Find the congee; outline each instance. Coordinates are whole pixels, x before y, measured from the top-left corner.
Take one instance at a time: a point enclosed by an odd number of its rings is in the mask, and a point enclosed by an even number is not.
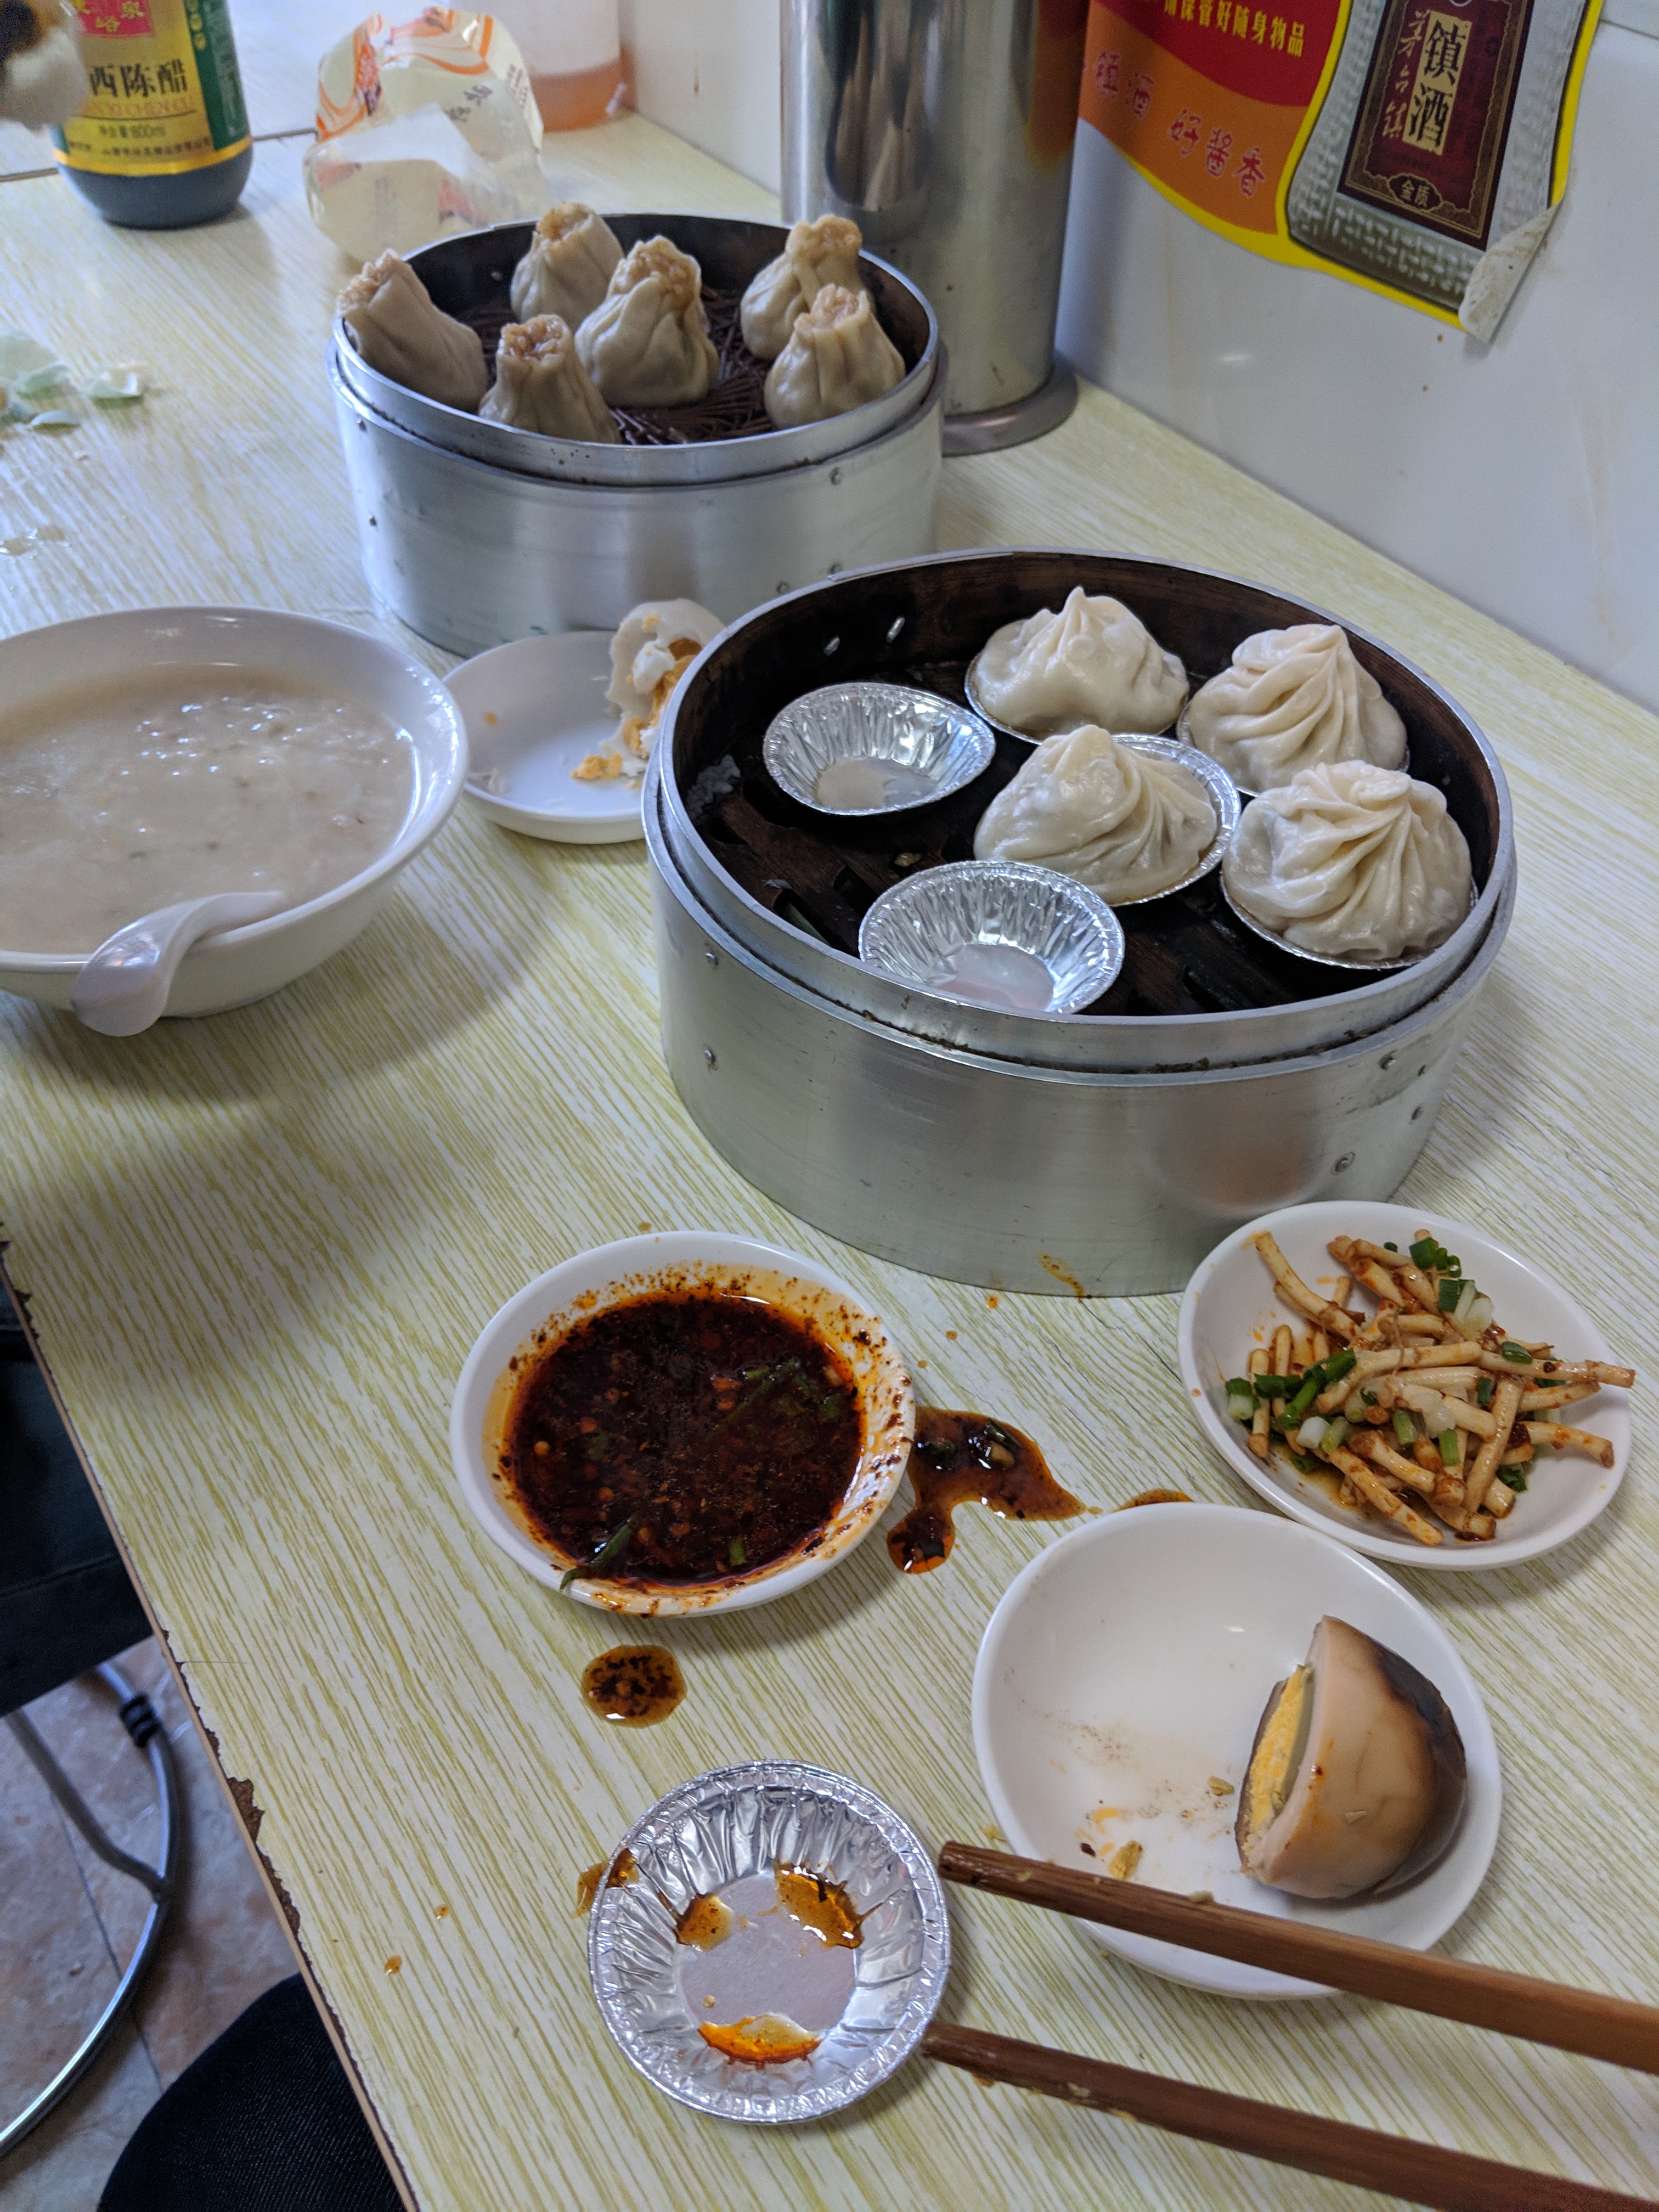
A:
[[[409,815],[415,790],[414,750],[408,735],[373,709],[337,699],[286,672],[182,665],[64,690],[23,709],[0,713],[0,947],[29,953],[87,955],[118,927],[156,908],[207,893],[280,889],[296,907],[351,879],[392,845]]]

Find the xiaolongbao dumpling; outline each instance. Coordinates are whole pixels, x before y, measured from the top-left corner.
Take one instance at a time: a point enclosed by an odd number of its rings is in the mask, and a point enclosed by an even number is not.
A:
[[[1046,736],[1090,723],[1116,732],[1160,733],[1172,724],[1188,692],[1186,672],[1180,658],[1163,649],[1129,609],[1110,596],[1089,596],[1080,586],[1073,589],[1059,614],[1048,608],[997,630],[981,650],[974,674],[975,701],[993,719],[1026,735]]]
[[[539,315],[523,324],[508,324],[501,332],[495,363],[495,380],[479,410],[481,417],[552,436],[595,442],[619,443],[619,433],[609,410],[577,356],[568,326],[556,315]]]
[[[767,414],[776,428],[795,428],[842,414],[890,390],[906,374],[903,359],[878,324],[868,291],[854,293],[837,284],[821,287],[810,307],[797,317],[791,336],[767,375],[763,396]]]
[[[844,217],[827,214],[811,222],[799,222],[790,228],[784,252],[759,271],[744,292],[740,307],[740,325],[744,344],[757,359],[769,362],[775,359],[788,341],[798,315],[811,307],[819,290],[831,283],[856,293],[860,289],[859,257],[863,240],[857,223]]]
[[[337,311],[351,331],[362,358],[379,373],[429,398],[470,412],[477,410],[490,380],[478,333],[438,309],[419,276],[398,254],[389,250],[365,265],[338,295]]]
[[[718,355],[708,336],[702,301],[700,265],[663,235],[638,243],[613,269],[605,297],[576,330],[576,350],[602,395],[613,406],[662,406],[694,402],[705,398],[718,372]]]
[[[610,276],[622,257],[622,247],[608,224],[592,210],[579,203],[562,202],[548,210],[538,222],[530,246],[514,268],[509,289],[514,318],[521,324],[538,315],[557,315],[574,330],[605,297]]]
[[[979,821],[973,846],[976,859],[1029,861],[1070,875],[1097,890],[1110,904],[1154,896],[1189,875],[1216,839],[1219,826],[1214,806],[1199,779],[1177,764],[1118,744],[1105,729],[1088,725],[1042,740]]]
[[[1407,745],[1405,725],[1370,673],[1359,665],[1346,632],[1338,625],[1304,624],[1247,637],[1234,651],[1231,665],[1201,687],[1188,703],[1183,730],[1189,742],[1214,758],[1241,787],[1257,793],[1281,788],[1304,769],[1328,762],[1361,759],[1390,770],[1402,766]]]
[[[1469,912],[1472,872],[1468,844],[1439,791],[1404,774],[1350,760],[1304,769],[1288,787],[1258,796],[1245,808],[1222,865],[1225,889],[1239,909],[1292,948],[1340,959],[1387,962],[1420,957],[1448,939]]]

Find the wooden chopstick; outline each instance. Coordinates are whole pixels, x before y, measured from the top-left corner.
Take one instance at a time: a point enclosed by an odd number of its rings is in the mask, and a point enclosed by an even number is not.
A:
[[[985,2079],[1008,2083],[1217,2145],[1449,2212],[1628,2212],[1653,2202],[1398,2137],[979,2031],[936,2022],[924,2033],[922,2053]]]
[[[1141,1885],[949,1841],[939,1854],[944,1879],[1125,1930],[1646,2072],[1659,2073],[1659,2009],[1615,1997],[1407,1949],[1336,1930],[1184,1898]]]

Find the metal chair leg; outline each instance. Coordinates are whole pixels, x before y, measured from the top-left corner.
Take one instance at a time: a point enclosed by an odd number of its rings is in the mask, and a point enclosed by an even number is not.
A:
[[[138,1692],[112,1662],[95,1670],[121,1701],[118,1716],[135,1747],[148,1757],[155,1780],[161,1816],[160,1863],[154,1868],[120,1850],[104,1832],[26,1715],[18,1711],[5,1720],[52,1794],[94,1852],[107,1863],[145,1887],[152,1899],[137,1943],[116,1990],[82,2044],[52,2080],[0,2133],[0,2159],[16,2146],[69,2092],[104,2045],[152,1960],[171,1898],[175,1877],[179,1832],[178,1788],[170,1744],[147,1695]]]

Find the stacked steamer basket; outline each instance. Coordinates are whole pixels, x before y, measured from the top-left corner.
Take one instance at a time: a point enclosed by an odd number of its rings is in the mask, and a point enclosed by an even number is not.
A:
[[[1334,617],[1261,587],[1164,563],[1066,552],[1013,551],[945,556],[836,580],[759,610],[710,647],[677,692],[646,790],[665,1057],[689,1111],[727,1160],[791,1211],[871,1253],[945,1277],[1033,1292],[1121,1294],[1176,1289],[1228,1229],[1275,1206],[1328,1197],[1383,1198],[1395,1189],[1425,1144],[1514,906],[1515,864],[1507,786],[1486,739],[1455,702],[1403,658],[1350,629],[1355,651],[1407,722],[1410,774],[1440,788],[1470,848],[1477,897],[1464,924],[1415,965],[1373,975],[1307,963],[1260,940],[1230,915],[1214,872],[1184,890],[1120,911],[1128,945],[1122,974],[1091,1010],[1067,1016],[990,1012],[890,980],[854,957],[860,917],[878,893],[921,866],[970,857],[974,823],[1029,750],[1001,736],[992,766],[952,799],[896,816],[830,819],[789,800],[766,775],[760,752],[768,723],[789,700],[830,681],[901,680],[963,700],[965,666],[995,628],[1084,589],[1122,599],[1200,683],[1251,633]]]
[[[890,392],[838,416],[793,430],[771,429],[759,403],[763,375],[734,333],[722,347],[722,374],[706,403],[621,420],[624,442],[610,446],[547,437],[432,401],[370,368],[337,319],[328,362],[368,577],[377,595],[424,638],[465,655],[536,633],[614,626],[643,599],[690,598],[728,618],[811,580],[861,565],[931,551],[940,458],[944,368],[936,322],[923,295],[887,264],[866,253],[859,266],[880,322],[902,356],[907,374]],[[520,222],[444,240],[408,257],[438,307],[478,329],[489,360],[509,311],[508,283],[534,228]],[[782,250],[787,232],[775,226],[715,218],[650,214],[606,218],[624,250],[662,232],[698,261],[717,344],[749,280]]]

